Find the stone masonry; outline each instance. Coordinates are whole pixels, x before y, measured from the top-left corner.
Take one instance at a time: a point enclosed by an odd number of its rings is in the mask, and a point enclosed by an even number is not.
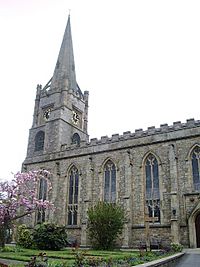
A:
[[[145,160],[151,153],[155,157],[158,163],[160,202],[160,223],[150,223],[150,232],[151,238],[156,240],[164,246],[172,242],[181,242],[184,246],[197,247],[198,243],[196,233],[199,226],[195,221],[200,211],[200,198],[199,191],[194,189],[191,154],[194,149],[200,145],[200,122],[190,118],[186,123],[176,122],[172,125],[162,124],[160,128],[150,127],[146,130],[139,129],[134,132],[124,132],[123,135],[114,134],[110,137],[104,136],[99,140],[95,138],[90,140],[87,131],[88,101],[88,91],[82,93],[76,82],[75,68],[72,42],[70,21],[69,17],[53,77],[45,87],[38,85],[35,103],[33,125],[30,129],[27,156],[23,164],[23,170],[46,169],[51,172],[52,189],[47,197],[54,203],[56,208],[54,212],[46,213],[46,220],[66,225],[71,236],[77,238],[79,244],[87,247],[90,243],[87,236],[87,210],[89,206],[104,200],[104,165],[110,159],[116,167],[116,201],[126,210],[127,218],[123,233],[117,243],[123,247],[136,247],[145,240],[145,210],[146,202],[145,197],[146,185]],[[79,175],[77,221],[76,225],[68,225],[68,215],[69,173],[72,166],[76,166]],[[36,140],[39,132],[44,134],[44,138]],[[33,217],[32,226],[38,221]],[[73,140],[77,135],[79,139]],[[36,142],[39,142],[37,150]]]

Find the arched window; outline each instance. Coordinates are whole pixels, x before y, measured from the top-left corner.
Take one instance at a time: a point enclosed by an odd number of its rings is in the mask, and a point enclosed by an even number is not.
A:
[[[116,200],[116,168],[114,164],[111,160],[108,160],[105,165],[104,168],[104,201],[114,203]]]
[[[199,176],[200,168],[200,147],[198,146],[197,146],[192,150],[191,157],[192,163],[192,167],[193,181],[194,189],[198,191],[200,190],[200,174]]]
[[[74,133],[72,137],[72,144],[77,144],[75,145],[80,146],[80,137],[78,133]]]
[[[45,178],[41,178],[39,184],[39,189],[38,198],[39,200],[43,200],[43,201],[47,199],[47,180]],[[37,216],[37,222],[40,223],[45,222],[45,210],[42,208],[41,207],[38,211]]]
[[[79,176],[78,169],[74,166],[70,169],[69,176],[69,183],[68,202],[68,225],[77,225],[77,220],[78,204],[78,200],[79,182]]]
[[[146,204],[148,208],[149,217],[153,217],[155,219],[151,221],[157,222],[160,222],[160,201],[159,182],[159,177],[158,164],[157,160],[153,154],[149,154],[145,162],[146,185]]]
[[[43,150],[44,146],[44,142],[45,134],[43,131],[40,131],[36,134],[35,139],[35,151],[39,151]]]

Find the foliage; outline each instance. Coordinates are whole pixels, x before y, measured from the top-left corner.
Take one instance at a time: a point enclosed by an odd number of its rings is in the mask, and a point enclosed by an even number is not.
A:
[[[68,267],[70,266],[66,263],[68,262],[63,261],[61,262],[55,262],[57,263],[53,262],[48,264],[48,267]]]
[[[88,210],[88,231],[93,247],[95,247],[99,249],[109,249],[113,247],[118,236],[122,231],[125,217],[124,212],[120,206],[116,204],[113,203],[99,202]]]
[[[8,253],[12,252],[16,253],[23,252],[23,249],[18,246],[6,246],[2,248],[1,247],[0,252],[5,252],[3,253],[8,252],[10,252]]]
[[[164,251],[145,252],[141,258],[139,252],[131,251],[126,251],[114,250],[110,251],[100,250],[89,250],[85,251],[78,249],[72,251],[68,249],[64,249],[59,251],[48,251],[48,267],[78,267],[77,263],[84,262],[84,267],[92,267],[96,266],[101,267],[128,267],[158,259],[172,254],[167,253]],[[30,261],[30,257],[37,256],[36,262],[39,263],[38,255],[42,252],[38,250],[28,249],[22,249],[19,252],[15,251],[14,247],[9,247],[9,251],[14,251],[8,253],[4,252],[0,253],[0,258],[9,259],[22,260],[27,262]],[[75,257],[78,257],[79,261],[76,261]],[[20,264],[16,266],[25,266]]]
[[[96,267],[101,266],[101,263],[103,263],[103,259],[101,257],[97,257],[93,256],[94,257],[88,257],[86,261],[87,265],[89,266]]]
[[[37,191],[38,183],[41,177],[45,177],[49,183],[48,175],[49,177],[49,172],[45,170],[41,170],[39,171],[30,171],[26,173],[19,173],[15,174],[13,179],[11,182],[5,181],[7,182],[0,182],[0,242],[0,247],[4,247],[7,230],[11,228],[14,221],[25,216],[29,215],[37,210],[41,208],[46,209],[52,206],[50,202],[46,200],[38,199],[37,195]],[[50,185],[48,183],[48,189],[51,189]]]
[[[183,250],[183,246],[181,244],[177,243],[171,243],[171,250],[174,252],[181,252]]]
[[[48,265],[48,258],[46,253],[40,253],[38,254],[40,255],[31,257],[31,260],[28,262],[29,263],[24,266],[26,267],[47,267]]]
[[[67,234],[65,226],[59,226],[52,223],[45,223],[36,225],[33,231],[33,242],[36,247],[40,249],[59,250],[64,247],[67,246]]]
[[[72,252],[74,256],[75,261],[74,266],[79,267],[81,267],[85,265],[86,263],[86,258],[87,252],[84,250],[80,250],[76,248],[72,250]]]
[[[24,224],[23,224],[19,226],[18,225],[17,232],[17,245],[18,245],[25,248],[31,248],[33,245],[33,239],[31,230],[27,228],[28,227]]]

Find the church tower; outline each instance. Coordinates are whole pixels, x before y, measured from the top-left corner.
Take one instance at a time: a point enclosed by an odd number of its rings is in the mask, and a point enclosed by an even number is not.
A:
[[[63,144],[68,147],[72,145],[79,146],[81,141],[87,141],[88,139],[87,127],[88,115],[88,91],[82,92],[77,83],[76,78],[75,66],[71,30],[70,17],[69,15],[68,19],[59,54],[53,75],[53,76],[43,89],[41,85],[37,85],[37,89],[35,103],[32,128],[30,129],[27,156],[29,158],[44,154],[49,154],[60,151]]]

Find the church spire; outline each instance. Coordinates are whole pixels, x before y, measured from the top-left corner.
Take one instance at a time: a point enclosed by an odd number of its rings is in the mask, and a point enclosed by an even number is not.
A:
[[[65,89],[63,88],[75,90],[80,90],[77,86],[75,68],[75,67],[72,38],[71,31],[70,16],[69,14],[67,24],[63,38],[61,46],[56,65],[52,79],[51,84],[51,89],[56,90]]]

